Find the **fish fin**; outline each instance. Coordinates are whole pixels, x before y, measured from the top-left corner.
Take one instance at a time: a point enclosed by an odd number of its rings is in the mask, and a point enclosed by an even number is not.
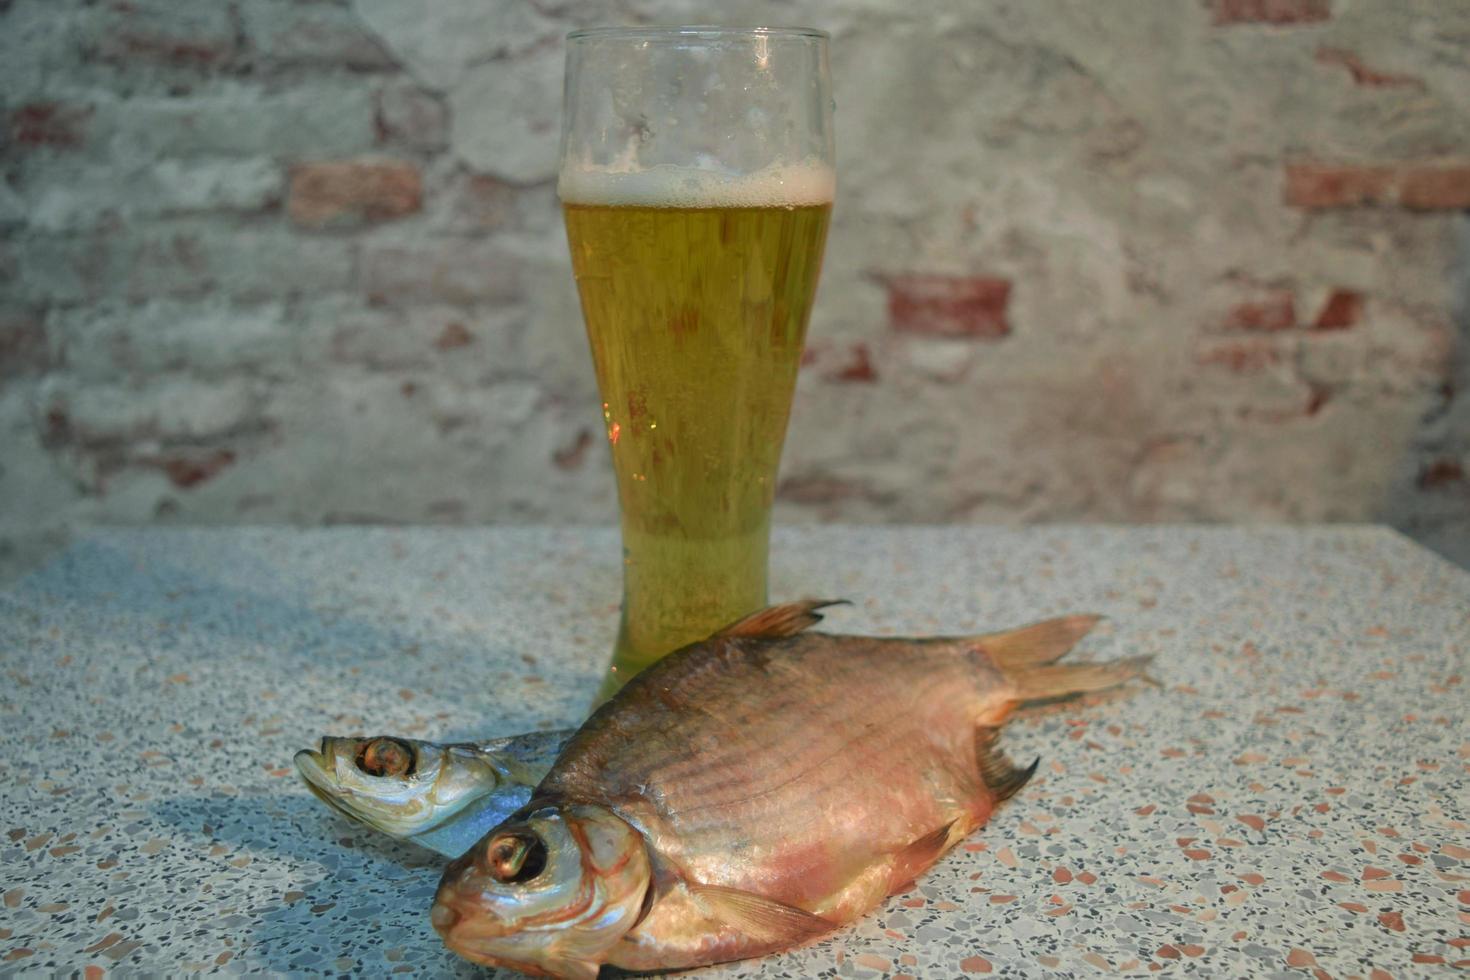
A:
[[[1007,631],[969,638],[973,644],[985,652],[999,669],[1006,670],[1049,664],[1067,654],[1103,617],[1091,614],[1079,614],[1050,619]]]
[[[1004,801],[1017,793],[1032,778],[1039,764],[1039,757],[1027,768],[1016,767],[996,745],[1000,729],[982,725],[976,729],[975,738],[976,753],[983,780],[997,802]]]
[[[491,965],[498,967],[504,966],[519,972],[537,975],[553,976],[567,980],[597,980],[602,964],[596,961],[570,958],[559,958],[543,961],[534,965],[515,961],[492,961]],[[538,967],[554,971],[543,975]]]
[[[889,883],[889,894],[897,893],[935,863],[950,845],[950,835],[957,821],[952,821],[913,841],[896,853],[892,862]]]
[[[816,610],[838,604],[849,604],[847,600],[804,599],[799,601],[767,607],[740,619],[718,631],[715,635],[725,637],[747,637],[776,638],[794,635],[820,622],[823,618]]]
[[[711,909],[714,917],[755,940],[782,946],[799,944],[836,929],[839,924],[799,908],[746,891],[722,886],[691,884],[687,886],[692,895]]]
[[[1137,678],[1149,680],[1145,670],[1153,658],[1149,656],[1138,656],[1107,662],[1041,666],[1037,667],[1003,668],[1002,673],[1013,688],[1012,699],[1018,703],[1059,700],[1114,687]]]

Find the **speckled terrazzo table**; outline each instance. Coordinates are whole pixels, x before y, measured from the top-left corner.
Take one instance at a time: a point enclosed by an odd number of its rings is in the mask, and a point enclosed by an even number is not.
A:
[[[1125,973],[1398,977],[1470,961],[1470,684],[1470,577],[1386,529],[999,528],[784,528],[774,549],[772,596],[841,595],[858,601],[828,619],[833,630],[884,633],[972,632],[1085,609],[1111,617],[1082,650],[1098,658],[1152,652],[1163,687],[1032,710],[1007,727],[1012,757],[1043,756],[1040,775],[986,827],[881,912],[804,951],[708,971],[728,977]],[[0,842],[0,971],[474,974],[436,940],[425,915],[441,861],[353,827],[311,798],[290,769],[291,754],[324,733],[395,732],[435,738],[486,736],[574,724],[591,696],[616,625],[618,550],[613,532],[593,529],[350,530],[100,531],[0,597],[0,801],[6,838]]]

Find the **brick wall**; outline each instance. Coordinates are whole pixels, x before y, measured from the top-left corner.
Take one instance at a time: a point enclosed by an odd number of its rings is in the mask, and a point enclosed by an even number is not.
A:
[[[724,22],[807,22],[834,32],[841,194],[783,470],[778,517],[786,521],[1389,521],[1462,559],[1470,558],[1470,402],[1466,347],[1470,288],[1470,7],[1455,0],[1228,0],[1112,3],[733,2],[720,7]],[[680,0],[357,0],[353,1],[0,0],[0,540],[12,560],[77,522],[611,521],[613,492],[553,188],[563,33],[588,23],[704,21],[709,7]]]

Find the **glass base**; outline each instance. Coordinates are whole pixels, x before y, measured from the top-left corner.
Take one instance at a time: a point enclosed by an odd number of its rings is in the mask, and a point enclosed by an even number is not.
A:
[[[621,621],[609,669],[599,689],[594,707],[612,696],[633,677],[671,652],[707,638],[718,630],[767,605],[767,566],[769,523],[763,520],[758,528],[746,533],[717,539],[690,539],[675,535],[647,535],[624,528],[624,596]]]

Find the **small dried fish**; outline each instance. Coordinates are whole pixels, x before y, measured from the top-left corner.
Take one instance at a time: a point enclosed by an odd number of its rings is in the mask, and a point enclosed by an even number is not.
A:
[[[986,822],[996,805],[1021,789],[1036,767],[1014,767],[996,747],[998,728],[1017,705],[1108,688],[1141,676],[1147,657],[1103,663],[1053,664],[1096,624],[1096,616],[1070,616],[988,636],[912,639],[841,636],[807,632],[827,602],[811,600],[765,609],[647,669],[598,710],[573,737],[526,805],[445,870],[430,918],[450,949],[478,963],[589,980],[603,963],[634,970],[676,969],[767,954],[812,940],[858,918],[932,866],[948,849]]]
[[[444,744],[392,736],[365,738],[324,737],[318,749],[298,751],[293,761],[313,794],[346,817],[396,838],[408,840],[452,858],[461,855],[488,831],[529,801],[533,787],[542,779],[573,732],[564,730],[528,734],[473,743]]]

